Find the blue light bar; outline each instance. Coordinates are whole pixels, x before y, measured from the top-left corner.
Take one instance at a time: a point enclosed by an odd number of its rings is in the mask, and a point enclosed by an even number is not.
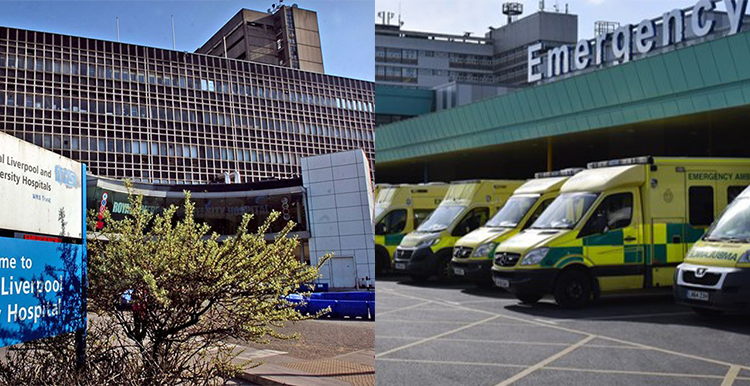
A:
[[[541,172],[535,173],[534,178],[539,179],[543,178],[566,177],[571,177],[584,170],[586,170],[582,168],[570,168],[562,170],[549,172]]]
[[[653,158],[650,156],[643,156],[641,157],[637,157],[614,160],[595,162],[590,163],[587,165],[588,169],[594,169],[601,168],[618,166],[635,165],[646,165],[653,164]]]

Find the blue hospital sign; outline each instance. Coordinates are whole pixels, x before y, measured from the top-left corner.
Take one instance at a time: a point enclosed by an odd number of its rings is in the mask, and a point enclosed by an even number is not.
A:
[[[3,214],[0,218],[0,307],[0,347],[86,329],[86,295],[85,165],[0,132],[0,200],[3,204]]]
[[[85,327],[85,317],[82,313],[81,283],[84,270],[83,263],[83,248],[81,244],[61,243],[0,237],[0,344],[4,346],[74,331]]]

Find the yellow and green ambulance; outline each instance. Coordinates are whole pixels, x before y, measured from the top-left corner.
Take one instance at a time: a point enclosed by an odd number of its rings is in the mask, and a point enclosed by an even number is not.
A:
[[[696,312],[703,315],[715,315],[727,311],[746,311],[750,309],[750,187],[737,195],[739,186],[727,192],[727,199],[731,200],[733,196],[737,196],[701,239],[695,243],[688,253],[683,264],[678,267],[675,280],[674,295],[677,303],[693,307]]]
[[[382,188],[392,186],[389,184],[375,184],[374,188],[373,189],[373,196],[377,202],[377,198]]]
[[[486,223],[481,227],[460,238],[453,247],[453,257],[451,263],[455,275],[459,277],[465,277],[479,286],[483,287],[492,285],[491,267],[495,249],[498,245],[532,224],[559,194],[559,190],[568,178],[584,169],[567,169],[561,171],[537,173],[534,179],[530,180],[516,190],[501,209]]]
[[[414,231],[405,236],[394,254],[394,268],[397,272],[409,274],[414,280],[423,281],[433,276],[444,279],[452,276],[451,259],[453,246],[457,240],[484,224],[501,208],[516,189],[522,185],[525,181],[497,180],[471,180],[451,183],[447,194],[436,210]]]
[[[566,308],[583,307],[593,298],[605,293],[673,286],[675,268],[682,262],[689,247],[700,239],[706,229],[727,205],[731,193],[750,184],[750,159],[728,159],[639,157],[588,164],[588,169],[570,178],[561,188],[561,194],[528,229],[507,240],[496,248],[492,270],[495,285],[507,289],[523,302],[532,304],[546,294],[552,294],[559,305]]]
[[[391,268],[393,254],[405,235],[417,228],[438,206],[448,191],[449,185],[445,183],[431,183],[412,185],[405,184],[399,185],[382,185],[376,200],[375,209],[375,240],[376,262],[376,273],[381,273]]]

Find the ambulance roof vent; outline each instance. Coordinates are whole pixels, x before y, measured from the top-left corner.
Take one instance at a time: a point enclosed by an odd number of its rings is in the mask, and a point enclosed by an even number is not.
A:
[[[570,168],[562,170],[549,172],[543,172],[535,173],[534,178],[539,179],[545,178],[566,177],[571,177],[584,170],[586,170],[582,168]]]
[[[648,165],[653,164],[653,157],[649,156],[644,156],[640,157],[637,157],[606,161],[594,162],[587,164],[588,169],[594,169],[601,168],[618,166],[635,165]]]

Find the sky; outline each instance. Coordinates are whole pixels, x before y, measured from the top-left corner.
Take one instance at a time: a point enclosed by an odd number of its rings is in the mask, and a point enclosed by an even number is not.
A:
[[[375,0],[376,14],[381,11],[390,11],[398,15],[400,5],[404,29],[420,31],[462,34],[466,32],[472,32],[474,36],[484,36],[490,26],[497,27],[506,24],[506,18],[501,11],[502,4],[511,0]],[[579,39],[594,37],[594,23],[599,20],[635,24],[645,19],[653,19],[672,9],[693,7],[699,0],[545,0],[545,10],[551,12],[556,2],[562,12],[567,4],[571,13],[578,15]],[[524,15],[528,15],[539,10],[539,0],[512,0],[524,4]],[[382,21],[376,17],[376,22]],[[724,9],[722,4],[719,9]]]
[[[121,42],[168,49],[172,48],[171,20],[169,15],[175,15],[176,50],[193,52],[203,44],[242,8],[265,11],[277,0],[246,0],[180,1],[176,0],[162,1],[131,0],[109,1],[16,1],[0,0],[0,25],[4,26],[117,41],[116,18],[119,17]],[[302,8],[317,11],[326,73],[341,76],[374,81],[374,26],[371,18],[374,13],[373,0],[284,0],[285,5],[297,4]]]

